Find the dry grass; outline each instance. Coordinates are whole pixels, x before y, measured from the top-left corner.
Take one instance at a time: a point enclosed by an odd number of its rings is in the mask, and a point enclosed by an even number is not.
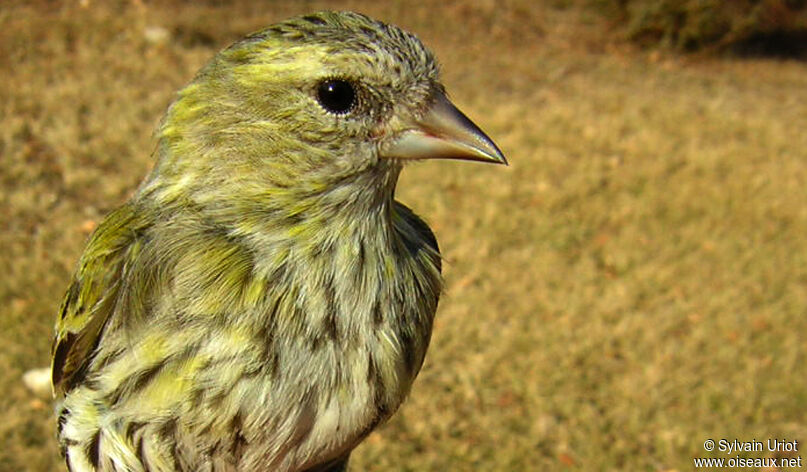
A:
[[[49,404],[31,398],[19,381],[24,370],[47,364],[52,322],[63,291],[92,224],[125,199],[151,166],[152,130],[173,95],[214,52],[242,34],[292,14],[324,7],[357,9],[418,32],[443,61],[447,86],[454,100],[498,141],[513,164],[510,168],[433,162],[407,169],[398,195],[433,224],[447,260],[448,293],[441,305],[430,354],[410,400],[394,419],[354,453],[353,470],[690,470],[705,438],[807,439],[805,364],[807,315],[807,64],[794,62],[701,60],[695,63],[610,47],[593,18],[558,1],[537,8],[525,1],[446,2],[433,8],[400,0],[386,5],[369,2],[242,2],[230,7],[132,3],[0,6],[0,61],[4,86],[0,88],[0,265],[0,327],[6,340],[0,356],[1,471],[61,471]],[[168,29],[171,40],[164,44],[148,43],[142,31],[155,25]]]

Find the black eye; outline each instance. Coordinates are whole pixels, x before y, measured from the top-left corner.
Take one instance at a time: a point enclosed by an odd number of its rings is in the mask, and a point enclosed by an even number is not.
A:
[[[337,114],[344,114],[350,111],[354,106],[356,102],[356,93],[352,84],[346,81],[337,79],[329,79],[324,81],[318,86],[317,93],[318,99],[321,105],[328,111]]]

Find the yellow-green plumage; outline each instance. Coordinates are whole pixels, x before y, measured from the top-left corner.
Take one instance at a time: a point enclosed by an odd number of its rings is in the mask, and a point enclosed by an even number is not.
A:
[[[60,311],[53,351],[53,381],[59,417],[59,440],[71,471],[276,471],[342,470],[353,447],[400,406],[423,362],[441,286],[439,252],[432,232],[412,211],[394,200],[395,185],[404,160],[438,156],[504,162],[497,148],[444,98],[435,60],[414,36],[357,14],[325,12],[292,19],[250,36],[218,54],[179,95],[160,126],[158,164],[131,200],[104,219],[90,240]]]

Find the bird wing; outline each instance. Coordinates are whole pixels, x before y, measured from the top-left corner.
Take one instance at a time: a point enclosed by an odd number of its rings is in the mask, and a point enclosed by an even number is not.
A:
[[[423,257],[427,258],[434,266],[438,273],[441,273],[442,267],[439,247],[436,237],[428,225],[421,218],[405,205],[395,200],[395,214],[400,217],[395,222],[404,241],[410,251],[415,254],[421,253]],[[413,234],[415,236],[414,240],[410,239]]]
[[[82,379],[105,326],[118,303],[128,264],[134,259],[140,247],[138,236],[141,226],[137,224],[140,216],[131,205],[127,204],[114,211],[102,222],[92,235],[68,290],[62,302],[56,326],[56,332],[52,347],[52,383],[55,396],[62,396],[73,388]]]

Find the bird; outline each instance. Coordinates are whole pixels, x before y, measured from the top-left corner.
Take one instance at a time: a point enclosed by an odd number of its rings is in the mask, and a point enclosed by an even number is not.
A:
[[[51,370],[60,449],[69,471],[252,471],[317,472],[346,470],[351,451],[400,407],[424,361],[442,285],[440,252],[435,236],[425,221],[394,197],[399,174],[406,164],[432,158],[508,164],[495,143],[448,99],[434,54],[413,34],[358,13],[326,11],[293,17],[247,36],[218,53],[176,97],[157,128],[156,164],[129,200],[106,216],[91,235],[57,313]]]

